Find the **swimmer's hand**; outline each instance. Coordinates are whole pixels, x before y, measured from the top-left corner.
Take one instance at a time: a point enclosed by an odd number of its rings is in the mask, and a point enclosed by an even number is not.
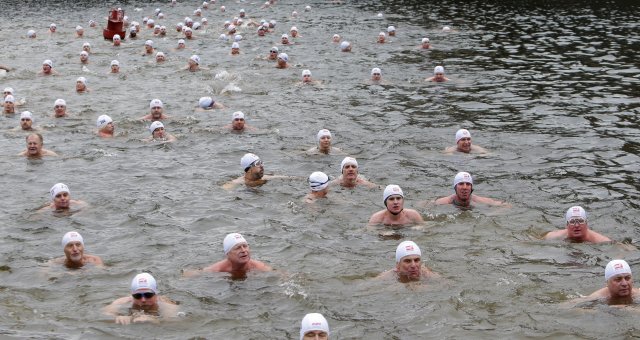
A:
[[[126,315],[128,316],[116,316],[115,321],[116,325],[117,324],[127,325],[130,324],[133,318],[133,316],[132,316]]]
[[[131,317],[132,322],[135,323],[143,323],[148,322],[155,323],[159,323],[159,319],[156,316],[144,314],[139,314],[141,315],[136,315]]]

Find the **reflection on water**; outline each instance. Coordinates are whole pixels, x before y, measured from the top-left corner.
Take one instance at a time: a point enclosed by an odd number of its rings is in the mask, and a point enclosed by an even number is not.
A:
[[[489,1],[465,3],[404,1],[311,4],[311,12],[304,11],[305,4],[282,2],[266,10],[257,4],[224,2],[228,13],[219,13],[219,4],[204,12],[210,25],[181,51],[174,51],[178,37],[173,27],[196,9],[193,3],[120,4],[132,19],[139,21],[160,6],[166,16],[167,38],[152,37],[149,30],[115,48],[101,38],[101,28],[88,29],[88,19],[104,24],[107,7],[97,2],[11,2],[3,6],[0,36],[5,43],[0,62],[15,68],[0,79],[0,87],[12,86],[37,125],[44,127],[45,145],[62,156],[34,161],[14,156],[24,148],[24,134],[7,131],[18,125],[17,117],[2,117],[3,229],[0,294],[2,333],[23,337],[156,338],[296,338],[301,318],[308,312],[323,312],[337,338],[435,338],[618,337],[638,334],[634,314],[600,305],[589,310],[560,308],[559,304],[603,287],[603,267],[611,258],[625,258],[634,268],[640,261],[634,246],[638,238],[640,186],[636,180],[640,155],[638,120],[640,84],[638,10],[634,1],[560,3]],[[309,174],[316,170],[337,177],[342,156],[314,157],[303,154],[315,143],[315,134],[322,128],[330,129],[336,146],[358,159],[360,173],[381,186],[392,183],[403,187],[407,207],[419,210],[428,224],[420,230],[405,227],[386,236],[364,229],[370,215],[381,208],[382,189],[330,190],[329,199],[311,208],[303,203]],[[179,302],[187,316],[170,324],[121,327],[100,314],[100,308],[126,293],[132,276],[143,270],[155,275],[162,293]],[[253,256],[270,264],[280,272],[252,274],[244,281],[232,281],[222,274],[183,279],[180,269],[202,267],[222,258],[222,238],[228,232],[240,232],[249,240]],[[446,281],[421,291],[370,279],[394,266],[394,251],[400,239],[413,239],[422,249],[424,262]],[[588,211],[590,228],[628,245],[608,244],[591,245],[537,241],[542,234],[563,226],[565,209],[578,203]],[[82,232],[88,253],[100,255],[109,266],[72,275],[43,270],[49,258],[62,256],[59,240],[70,229]],[[475,193],[512,203],[511,210],[477,207],[468,212],[424,203],[452,193],[451,183],[458,170],[472,173]],[[254,152],[264,160],[266,173],[296,176],[294,180],[274,181],[259,189],[226,192],[219,186],[243,173],[238,160],[246,152]],[[275,33],[259,39],[252,28],[242,28],[241,56],[228,56],[230,44],[217,40],[223,22],[232,18],[242,7],[253,20],[278,20]],[[147,113],[152,98],[161,98],[171,119],[165,127],[179,138],[175,144],[144,145],[148,124],[135,119]],[[63,217],[33,212],[48,200],[48,189],[58,181],[69,185],[73,197],[91,204],[83,211]],[[456,129],[469,128],[474,142],[490,150],[488,155],[445,155],[442,151],[453,144]],[[93,133],[96,117],[106,113],[114,119],[118,138],[100,141]],[[239,109],[259,132],[236,134],[221,129]],[[263,58],[272,45],[289,54],[292,68],[280,71]],[[162,66],[141,55],[143,42],[150,37],[168,59]],[[195,112],[197,99],[208,95],[227,106],[222,110]],[[54,100],[64,98],[73,117],[62,121],[52,118]],[[194,53],[210,71],[192,73],[179,70]],[[295,25],[302,35],[293,46],[279,46],[279,36]],[[425,83],[436,65],[444,65],[451,83]],[[52,59],[60,77],[35,77],[44,59]],[[82,69],[77,59],[84,40],[92,43],[91,63]],[[302,69],[310,69],[322,86],[297,86]],[[354,45],[351,53],[343,53],[329,40],[336,32]],[[78,76],[85,76],[94,92],[78,96],[73,89]],[[375,44],[376,36],[392,24],[398,33],[385,44]],[[117,78],[107,74],[111,60],[118,59],[123,73]],[[382,68],[383,84],[368,81],[373,67]],[[85,25],[85,39],[74,39],[74,26]],[[419,50],[421,38],[430,37],[433,49]],[[45,30],[52,21],[60,30],[52,37]],[[37,29],[37,40],[24,38],[28,29]]]

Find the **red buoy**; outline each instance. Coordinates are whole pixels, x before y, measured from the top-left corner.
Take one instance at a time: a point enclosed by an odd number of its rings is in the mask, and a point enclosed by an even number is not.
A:
[[[103,31],[103,37],[108,40],[112,40],[114,35],[118,34],[124,40],[126,36],[126,31],[124,27],[124,11],[121,9],[115,9],[111,8],[108,20],[107,27]]]

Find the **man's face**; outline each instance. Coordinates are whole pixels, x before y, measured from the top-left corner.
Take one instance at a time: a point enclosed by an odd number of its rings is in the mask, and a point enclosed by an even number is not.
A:
[[[4,112],[9,113],[13,113],[15,109],[15,104],[12,102],[5,102],[4,108]]]
[[[79,241],[72,241],[68,243],[67,243],[65,247],[64,248],[64,252],[67,260],[76,263],[80,263],[82,259],[84,251],[84,248],[83,244]]]
[[[372,79],[373,81],[377,81],[381,80],[381,73],[379,72],[376,72],[372,73]]]
[[[29,130],[33,127],[32,126],[33,121],[29,118],[22,118],[20,122],[22,130]]]
[[[287,45],[285,44],[289,44],[289,41],[287,37],[282,37],[281,39],[281,43]]]
[[[610,278],[607,282],[607,286],[609,290],[610,294],[612,298],[631,297],[632,295],[633,283],[633,279],[631,274],[620,274]]]
[[[154,130],[152,135],[154,139],[164,139],[165,137],[165,130],[163,127],[159,127]]]
[[[55,115],[59,117],[62,116],[64,116],[66,113],[66,106],[64,105],[55,105],[54,107]]]
[[[470,199],[472,190],[472,184],[470,183],[465,182],[461,182],[456,185],[455,192],[459,200],[464,201],[466,201]]]
[[[358,168],[356,165],[352,164],[347,164],[342,168],[342,173],[345,179],[355,180],[357,178],[358,174]]]
[[[158,299],[157,295],[152,290],[146,289],[141,289],[132,294],[133,300],[132,304],[132,308],[147,311],[154,311],[158,309]]]
[[[396,268],[398,275],[405,276],[411,280],[416,281],[420,279],[421,275],[421,257],[417,255],[409,255],[404,257],[397,263]]]
[[[264,166],[263,161],[259,160],[251,164],[250,168],[248,171],[250,175],[254,178],[259,179],[263,177],[264,173]]]
[[[232,48],[231,54],[234,55],[236,55],[240,53],[240,49],[238,48]]]
[[[235,130],[242,130],[244,127],[245,123],[245,119],[243,118],[234,118],[232,124],[232,128]]]
[[[121,40],[113,40],[113,45],[116,46],[120,46],[121,44]]]
[[[321,136],[319,140],[319,148],[322,149],[327,149],[331,147],[331,136],[325,135],[323,136]]]
[[[466,153],[469,153],[471,150],[471,138],[469,137],[464,137],[460,139],[459,139],[457,143],[457,147],[458,151]]]
[[[76,31],[78,36],[81,37],[82,37],[84,33],[84,29],[81,29]]]
[[[387,38],[383,35],[379,35],[378,38],[377,42],[380,43],[384,43],[386,39]]]
[[[258,35],[261,36],[265,36],[265,31],[261,29],[262,30],[258,30]]]
[[[152,117],[154,120],[158,120],[162,118],[161,117],[163,112],[163,108],[159,106],[155,106],[151,108],[151,113]]]
[[[575,217],[566,222],[566,226],[567,232],[567,236],[570,240],[579,241],[583,241],[587,237],[589,229],[588,226],[588,222],[584,219],[579,217]]]
[[[185,36],[185,37],[190,38],[191,38],[193,34],[191,30],[187,30],[184,32]]]
[[[56,210],[65,209],[69,209],[70,205],[70,196],[68,192],[59,192],[54,198],[53,202]]]
[[[164,62],[165,60],[165,56],[163,55],[156,55],[156,62]]]
[[[81,81],[77,81],[76,84],[76,91],[81,92],[85,90],[86,90],[86,85]]]
[[[444,73],[435,73],[434,77],[434,81],[438,82],[442,82],[446,80],[445,79]]]
[[[423,42],[422,44],[422,48],[425,49],[431,48],[430,47],[430,42]]]
[[[112,121],[105,126],[100,130],[107,133],[113,133],[115,128],[115,127]]]
[[[305,83],[309,83],[312,82],[312,78],[310,74],[305,74],[304,76],[303,74],[303,79],[301,80]]]
[[[303,339],[306,340],[324,340],[328,339],[328,333],[318,330],[312,330],[314,331],[309,331],[304,334]]]
[[[297,37],[298,33],[297,31],[290,31],[291,38],[292,37]]]
[[[32,135],[27,138],[26,143],[27,141],[27,152],[29,156],[39,156],[41,153],[42,147],[42,143],[37,135]]]
[[[153,46],[149,45],[145,45],[145,49],[147,53],[152,53],[153,51]]]
[[[111,65],[111,73],[119,73],[119,66],[117,65]]]
[[[52,33],[56,32],[57,28],[56,26],[50,26],[50,32]]]
[[[46,64],[43,64],[42,67],[42,72],[46,74],[47,74],[51,73],[51,69],[52,69],[50,65]]]
[[[402,196],[398,195],[392,195],[387,198],[386,203],[387,210],[393,214],[397,214],[400,213],[403,209],[404,200]]]
[[[249,247],[247,243],[241,243],[234,246],[227,254],[227,259],[234,264],[240,264],[240,265],[244,264],[249,263],[250,259],[250,251]]]

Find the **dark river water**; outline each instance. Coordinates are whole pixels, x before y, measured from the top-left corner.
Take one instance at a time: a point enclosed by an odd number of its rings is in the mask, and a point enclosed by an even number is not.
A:
[[[4,195],[0,217],[0,334],[13,337],[75,339],[142,338],[181,339],[297,339],[301,320],[306,313],[320,312],[328,319],[334,339],[428,339],[631,338],[640,336],[636,310],[597,305],[586,308],[566,308],[566,302],[604,287],[604,266],[613,258],[622,258],[638,270],[640,137],[640,24],[637,1],[467,1],[349,1],[345,3],[285,1],[264,9],[261,2],[222,1],[203,12],[209,23],[183,51],[175,51],[179,37],[173,26],[195,11],[200,1],[181,1],[173,8],[168,3],[17,1],[2,5],[0,13],[0,63],[14,69],[0,75],[0,88],[11,87],[43,131],[45,146],[61,156],[32,161],[16,156],[25,146],[24,133],[10,130],[18,125],[19,116],[0,116],[1,170]],[[131,278],[143,270],[155,275],[161,292],[179,303],[186,316],[158,325],[117,325],[100,310],[116,298],[127,295]],[[358,159],[360,173],[381,188],[331,189],[330,198],[311,207],[302,201],[308,190],[306,176],[317,170],[337,178],[343,156],[306,156],[321,128],[331,129],[335,145]],[[245,281],[232,281],[226,274],[183,278],[182,269],[203,267],[223,258],[222,239],[228,232],[241,232],[250,243],[253,257],[271,264],[278,272],[251,275]],[[416,208],[426,221],[425,227],[397,229],[391,237],[364,228],[371,214],[382,209],[382,188],[397,183],[405,192],[405,208]],[[110,4],[122,6],[131,20],[141,21],[161,7],[169,34],[155,38],[149,29],[117,48],[101,38]],[[422,248],[423,261],[443,278],[421,286],[373,279],[394,265],[396,244],[411,239]],[[543,233],[564,227],[564,212],[575,204],[586,208],[591,228],[617,241],[613,244],[572,244],[540,241]],[[428,203],[451,192],[452,179],[458,171],[469,171],[474,177],[474,193],[510,202],[511,208],[476,207],[468,211]],[[47,262],[63,255],[59,240],[71,229],[83,234],[87,253],[101,256],[108,267],[68,271]],[[245,152],[257,153],[265,163],[265,172],[294,177],[270,182],[256,190],[223,190],[221,185],[241,175],[240,159]],[[232,19],[242,7],[253,20],[277,20],[276,32],[259,38],[254,28],[242,27],[241,56],[229,55],[231,43],[218,40],[223,22]],[[162,100],[171,118],[164,127],[179,139],[173,144],[143,143],[149,123],[139,121],[154,97]],[[49,187],[58,182],[67,183],[74,199],[86,201],[89,207],[68,217],[35,211],[49,200]],[[459,128],[470,129],[474,143],[491,151],[487,155],[445,154]],[[243,111],[255,131],[236,135],[223,129],[234,111]],[[118,137],[108,140],[95,136],[95,120],[103,113],[114,118]],[[282,71],[264,58],[272,45],[289,54],[291,67]],[[204,112],[194,111],[199,97],[212,96],[227,108]],[[146,38],[168,56],[164,65],[141,53]],[[64,98],[72,115],[63,119],[52,118],[54,100]],[[195,73],[179,70],[194,53],[208,70]],[[279,45],[280,36],[296,25],[302,36],[291,46]],[[59,77],[37,77],[44,59],[52,59]],[[442,84],[424,82],[442,64],[450,81]],[[354,45],[351,53],[342,53],[330,38],[337,33]],[[90,63],[82,68],[78,58],[84,42],[92,43]],[[78,95],[73,88],[78,77],[85,76],[92,93]],[[302,69],[310,69],[320,85],[299,85]],[[398,30],[385,44],[376,44],[376,37],[391,24]],[[382,84],[367,81],[374,66],[382,69]],[[119,77],[107,73],[114,58],[122,65]],[[423,36],[431,39],[432,50],[418,49]],[[85,26],[85,38],[75,38],[75,25]],[[53,36],[46,32],[52,21],[59,29]],[[25,37],[29,28],[38,31],[36,40]],[[88,20],[96,20],[100,27],[88,28]]]

